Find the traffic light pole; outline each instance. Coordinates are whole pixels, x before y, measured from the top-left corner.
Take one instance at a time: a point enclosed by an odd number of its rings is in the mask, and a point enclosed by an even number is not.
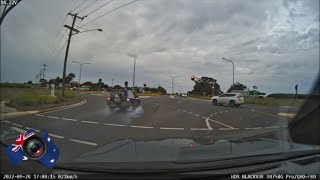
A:
[[[83,17],[80,17],[76,15],[78,14],[74,14],[68,13],[68,15],[73,16],[72,26],[71,27],[65,26],[66,27],[71,30],[69,32],[69,36],[68,38],[66,51],[64,63],[62,84],[62,97],[64,98],[65,86],[66,76],[65,78],[66,74],[66,70],[68,54],[71,41],[72,32],[75,30],[74,27],[75,22],[77,18],[82,19],[83,21]]]

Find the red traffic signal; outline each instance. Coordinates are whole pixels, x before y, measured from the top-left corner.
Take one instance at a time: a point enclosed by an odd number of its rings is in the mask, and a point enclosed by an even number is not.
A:
[[[144,83],[144,87],[148,86],[146,85],[148,84]]]
[[[193,81],[194,81],[196,77],[193,75],[191,77],[192,82]]]

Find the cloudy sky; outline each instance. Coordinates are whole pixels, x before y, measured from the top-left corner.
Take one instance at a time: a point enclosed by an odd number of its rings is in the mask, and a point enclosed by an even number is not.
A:
[[[136,72],[136,84],[141,86],[144,82],[151,86],[161,85],[171,91],[171,78],[166,77],[172,75],[181,75],[175,79],[177,90],[187,91],[192,89],[194,84],[189,77],[194,74],[198,77],[207,76],[217,79],[223,91],[227,90],[232,83],[232,64],[221,59],[223,57],[233,60],[235,65],[235,81],[240,82],[251,88],[255,85],[263,92],[270,93],[280,92],[293,93],[295,84],[299,84],[299,91],[306,94],[311,87],[315,78],[319,72],[319,0],[292,1],[268,0],[263,1],[249,0],[140,0],[95,20],[90,21],[117,7],[130,2],[130,0],[115,0],[89,15],[81,23],[78,19],[75,24],[78,30],[102,28],[103,32],[94,31],[76,35],[72,37],[67,66],[67,72],[74,72],[78,81],[79,65],[72,63],[73,60],[92,63],[83,67],[82,76],[82,82],[87,81],[97,82],[100,77],[104,83],[111,85],[111,78],[115,79],[114,84],[122,84],[126,80],[132,85],[133,59],[127,55],[132,54],[137,55]],[[75,9],[83,0],[23,0],[6,17],[1,26],[1,81],[24,82],[35,79],[35,75],[40,72],[41,64],[47,64],[46,76],[54,78],[62,75],[63,63],[65,51],[64,46],[67,38],[66,27],[59,32],[62,23],[71,25],[71,19],[70,15],[65,19],[67,13]],[[110,0],[88,0],[74,11],[83,17]],[[59,33],[53,45],[57,32]]]

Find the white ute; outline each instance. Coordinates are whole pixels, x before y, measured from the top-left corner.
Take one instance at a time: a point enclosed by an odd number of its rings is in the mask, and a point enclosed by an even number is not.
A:
[[[242,94],[240,93],[225,93],[218,96],[213,96],[212,99],[212,104],[215,105],[229,105],[234,107],[238,107],[242,104],[244,104],[244,98]]]

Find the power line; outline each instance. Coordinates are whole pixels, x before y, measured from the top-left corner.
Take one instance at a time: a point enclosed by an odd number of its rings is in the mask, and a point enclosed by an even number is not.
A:
[[[61,31],[63,27],[63,26],[67,19],[67,14],[65,18],[66,19],[64,19],[62,24],[59,29],[51,46],[48,52],[48,58],[49,56],[48,62],[50,60],[50,56],[53,52],[52,53],[53,46],[54,46],[59,34]]]
[[[53,58],[53,62],[51,63],[55,63],[56,60],[59,56],[66,45],[67,43],[67,42],[66,40],[63,46],[60,50],[58,54],[58,55]]]
[[[76,14],[79,14],[92,5],[98,1],[99,0],[96,0],[90,4],[83,9]]]
[[[116,8],[112,10],[107,12],[108,13],[103,14],[92,20],[81,26],[79,27],[82,27],[98,19],[99,18],[100,18],[112,12],[117,10],[130,4],[137,1],[138,0],[133,0],[135,1],[132,1],[123,5]]]
[[[55,51],[56,53],[57,47],[57,45],[54,50],[53,49],[51,56],[50,54],[49,63],[53,62],[52,61],[54,56]],[[61,42],[63,38],[64,38],[67,31],[65,30],[61,37],[60,36],[59,42]],[[60,44],[60,46],[61,46],[61,45]]]
[[[98,10],[108,4],[112,2],[113,1],[115,0],[111,0],[106,3],[100,6],[92,11],[86,15],[85,14],[86,17],[93,13],[94,12]]]
[[[85,0],[81,3],[73,10],[70,12],[73,12],[78,8],[84,3],[88,0]]]

